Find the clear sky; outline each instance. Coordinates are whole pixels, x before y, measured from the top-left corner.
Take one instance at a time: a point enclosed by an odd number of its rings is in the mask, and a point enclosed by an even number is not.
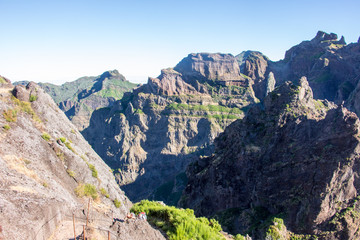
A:
[[[259,50],[273,60],[283,59],[286,50],[304,40],[311,40],[319,30],[337,33],[339,37],[343,34],[347,43],[358,41],[360,34],[360,0],[286,0],[259,0],[255,1],[231,0],[184,0],[180,1],[108,0],[0,0],[1,19],[0,24],[0,74],[13,81],[28,80],[59,84],[85,76],[96,76],[107,70],[118,69],[128,80],[136,82],[146,82],[148,76],[155,77],[159,75],[161,69],[175,66],[183,58],[193,52],[217,52],[237,54],[245,50]]]

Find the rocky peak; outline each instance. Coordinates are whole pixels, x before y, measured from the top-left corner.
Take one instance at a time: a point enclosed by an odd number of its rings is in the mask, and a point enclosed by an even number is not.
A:
[[[185,57],[181,62],[177,64],[174,70],[181,73],[185,77],[197,77],[201,79],[220,80],[224,81],[229,80],[239,80],[243,79],[240,73],[240,69],[235,57],[230,54],[210,53],[193,53]]]
[[[322,31],[318,31],[318,32],[315,37],[310,41],[321,43],[319,42],[326,41],[336,41],[338,38],[337,34],[333,33],[331,33],[329,34]]]
[[[118,70],[114,69],[116,70],[110,70],[103,73],[99,78],[99,79],[112,78],[119,77],[126,78],[123,75],[118,72]]]

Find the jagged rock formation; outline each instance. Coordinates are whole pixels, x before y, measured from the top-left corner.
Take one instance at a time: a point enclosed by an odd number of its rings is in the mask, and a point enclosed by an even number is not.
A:
[[[158,78],[149,78],[148,83],[134,90],[132,94],[126,94],[121,101],[115,102],[112,108],[95,111],[90,121],[90,126],[82,132],[85,137],[98,153],[116,172],[117,178],[119,183],[131,199],[137,200],[148,197],[157,188],[168,181],[173,182],[166,186],[162,194],[158,191],[157,199],[167,201],[168,195],[172,195],[174,205],[183,189],[174,187],[177,183],[187,181],[180,176],[174,177],[185,170],[186,166],[197,156],[210,154],[212,150],[210,145],[215,137],[228,125],[236,119],[243,117],[245,108],[258,101],[255,96],[252,87],[252,79],[241,74],[236,59],[230,54],[212,54],[202,53],[200,54],[190,54],[172,69],[164,69]]]
[[[55,101],[75,126],[81,131],[87,127],[88,127],[90,118],[93,111],[99,108],[111,107],[114,102],[122,98],[124,93],[130,91],[138,85],[128,82],[125,77],[116,70],[104,72],[102,75],[95,77],[83,77],[75,81],[66,83],[60,86],[47,83],[38,83]]]
[[[187,174],[189,181],[181,201],[182,206],[194,208],[198,215],[215,216],[233,232],[250,233],[254,239],[264,239],[271,231],[266,232],[267,219],[277,216],[283,218],[285,225],[292,235],[299,234],[310,234],[321,239],[358,239],[360,223],[358,216],[360,212],[359,198],[360,182],[358,174],[360,167],[360,153],[359,120],[356,115],[342,106],[337,106],[327,101],[314,100],[312,91],[304,77],[297,85],[287,82],[274,90],[265,98],[262,106],[258,105],[250,109],[246,117],[231,124],[215,141],[215,154],[207,158],[201,158],[189,167]]]
[[[72,212],[76,217],[76,228],[78,237],[82,232],[82,226],[85,222],[88,202],[87,198],[81,195],[91,195],[94,199],[91,204],[90,219],[91,232],[95,234],[98,228],[108,229],[114,218],[123,218],[128,211],[131,203],[120,189],[115,181],[110,169],[93,150],[76,128],[48,95],[36,83],[29,83],[26,88],[22,86],[12,86],[10,82],[6,80],[6,84],[1,83],[0,90],[0,208],[1,215],[0,222],[0,239],[48,239],[58,227],[67,226],[61,233],[68,233],[67,238],[73,237]],[[138,235],[143,230],[145,235],[147,231],[155,231],[148,226],[146,229],[138,229]],[[100,236],[107,236],[107,232],[99,232]],[[118,201],[118,208],[114,205]]]

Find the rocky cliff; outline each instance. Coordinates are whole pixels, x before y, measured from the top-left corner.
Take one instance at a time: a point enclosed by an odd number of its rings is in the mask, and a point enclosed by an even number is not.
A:
[[[177,187],[178,184],[183,185],[186,180],[183,174],[177,177],[193,159],[201,155],[206,155],[212,152],[211,142],[227,126],[236,119],[242,118],[247,107],[258,101],[252,88],[253,83],[252,79],[241,74],[237,60],[231,54],[190,54],[175,67],[163,70],[158,78],[149,78],[148,83],[125,95],[123,99],[114,103],[113,107],[95,111],[91,118],[89,127],[83,131],[85,137],[103,159],[114,169],[119,183],[131,199],[137,200],[151,196],[159,200],[170,201],[175,204],[181,193],[182,189]]]
[[[38,83],[54,100],[65,113],[74,125],[81,131],[89,125],[89,122],[92,112],[98,108],[111,107],[114,102],[122,98],[124,93],[130,91],[138,85],[128,82],[125,77],[116,70],[107,71],[99,76],[93,77],[83,77],[75,81],[66,83],[60,86],[46,83]]]
[[[302,78],[297,85],[287,82],[274,90],[264,100],[263,104],[251,108],[244,119],[235,121],[215,141],[216,149],[212,156],[200,159],[190,166],[187,173],[189,181],[181,201],[182,206],[194,208],[197,215],[216,216],[230,231],[250,234],[255,239],[289,239],[291,235],[296,239],[358,239],[360,223],[358,216],[360,212],[358,191],[360,190],[359,168],[360,156],[359,118],[343,106],[337,106],[327,101],[313,100],[313,93],[306,79]],[[277,217],[274,226],[269,226],[273,217]]]
[[[48,95],[36,83],[29,83],[26,87],[18,86],[14,88],[8,80],[1,76],[0,81],[0,192],[0,239],[50,239],[71,239],[74,235],[72,216],[73,212],[76,220],[76,234],[78,238],[82,233],[82,227],[86,221],[89,199],[90,199],[90,213],[87,236],[99,238],[107,236],[108,229],[113,236],[122,239],[142,239],[157,235],[160,240],[162,235],[153,229],[146,223],[136,230],[133,226],[122,225],[122,236],[117,236],[117,225],[123,223],[117,222],[110,228],[114,218],[122,219],[129,210],[131,203],[120,189],[115,181],[110,169],[93,150],[76,128]]]

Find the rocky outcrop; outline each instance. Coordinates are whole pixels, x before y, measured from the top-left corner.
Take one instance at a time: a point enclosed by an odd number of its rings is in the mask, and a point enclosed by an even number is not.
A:
[[[110,169],[93,150],[76,128],[48,95],[36,84],[31,82],[26,87],[20,86],[13,87],[8,85],[0,87],[0,183],[0,207],[1,211],[0,226],[0,238],[7,239],[47,239],[60,228],[67,226],[62,233],[73,238],[72,214],[75,213],[77,234],[78,238],[82,233],[82,227],[85,223],[89,200],[87,196],[91,196],[88,236],[91,237],[90,232],[95,233],[97,228],[108,229],[114,218],[122,219],[128,213],[131,203],[120,189],[115,181]],[[151,227],[146,223],[148,228],[144,229],[143,234]],[[107,236],[107,231],[98,234]],[[133,229],[126,232],[132,233]],[[138,234],[143,229],[138,229]]]
[[[251,83],[251,79],[242,77],[235,58],[227,54],[191,54],[185,58],[173,69],[165,69],[158,78],[150,78],[147,84],[135,89],[133,93],[126,94],[122,100],[115,102],[112,108],[95,111],[91,118],[89,127],[83,131],[85,137],[103,159],[114,169],[119,183],[132,200],[138,200],[149,197],[155,192],[159,193],[157,200],[163,200],[168,202],[168,198],[172,193],[174,198],[171,204],[175,204],[183,188],[174,186],[179,183],[177,175],[184,171],[187,165],[198,156],[210,154],[212,150],[211,144],[214,138],[227,126],[236,119],[243,117],[245,108],[257,102]],[[167,182],[172,184],[167,187],[161,186]],[[157,189],[158,187],[167,191]]]
[[[357,239],[360,222],[356,216],[360,211],[358,200],[358,192],[360,188],[360,181],[358,176],[360,155],[359,121],[356,115],[342,106],[336,106],[326,101],[314,100],[312,91],[305,78],[302,78],[298,86],[288,82],[277,88],[265,98],[263,107],[257,106],[252,108],[243,120],[238,120],[229,126],[215,141],[215,154],[207,158],[201,158],[189,167],[188,172],[189,181],[181,201],[183,206],[194,208],[198,215],[215,216],[232,231],[252,234],[253,239],[265,239],[265,235],[269,233],[264,226],[274,215],[283,218],[285,226],[294,234],[310,234],[321,239]]]

